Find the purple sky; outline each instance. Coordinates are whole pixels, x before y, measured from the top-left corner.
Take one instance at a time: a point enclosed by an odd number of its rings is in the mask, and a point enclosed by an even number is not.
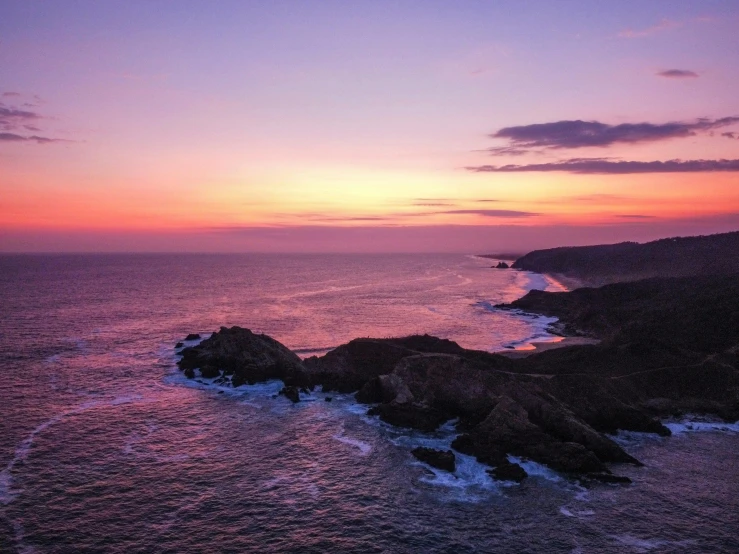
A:
[[[0,21],[0,251],[482,251],[657,238],[663,236],[739,229],[739,2],[685,2],[295,1],[243,2],[33,2],[5,0]]]

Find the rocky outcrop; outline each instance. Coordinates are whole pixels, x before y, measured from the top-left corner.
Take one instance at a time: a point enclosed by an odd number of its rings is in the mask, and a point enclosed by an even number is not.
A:
[[[284,396],[294,403],[298,403],[300,400],[300,393],[298,387],[292,386],[286,386],[281,389],[278,394]]]
[[[518,464],[505,461],[500,463],[494,468],[486,471],[487,473],[497,480],[519,482],[523,481],[528,475],[524,469]]]
[[[499,269],[508,269],[510,266],[505,262],[500,261],[496,266],[492,266],[492,268]]]
[[[403,358],[425,352],[462,353],[467,352],[455,342],[426,335],[417,335],[408,337],[393,339],[355,339],[344,345],[340,346],[321,357],[314,356],[304,360],[305,369],[312,383],[322,385],[323,389],[347,393],[359,390],[369,381],[379,376],[391,373],[398,362]]]
[[[295,403],[312,387],[320,384],[325,391],[356,392],[357,401],[373,405],[368,412],[393,425],[430,431],[455,418],[458,435],[451,447],[490,466],[494,478],[521,480],[526,472],[507,458],[511,455],[538,462],[562,472],[608,482],[626,482],[610,471],[609,463],[640,464],[606,435],[621,429],[669,435],[657,417],[690,411],[717,414],[728,419],[739,417],[739,337],[733,327],[712,340],[731,346],[720,352],[699,351],[663,341],[635,341],[614,333],[600,344],[556,349],[515,360],[499,355],[464,349],[454,342],[424,335],[395,339],[356,339],[324,355],[303,361],[274,339],[238,327],[222,329],[196,346],[183,348],[178,364],[189,379],[201,375],[232,386],[280,378],[286,385],[280,393]],[[606,311],[600,322],[617,317]],[[712,332],[712,327],[706,324],[700,333]],[[431,459],[428,451],[417,454]]]
[[[360,389],[369,381],[381,375],[390,373],[399,360],[407,356],[415,354],[412,350],[388,341],[380,341],[369,339],[356,339],[335,349],[320,357],[311,357],[304,360],[305,367],[312,383],[321,384],[324,391],[335,391],[345,393],[353,392]]]
[[[433,467],[450,472],[454,472],[456,468],[456,459],[454,453],[450,450],[443,451],[425,447],[418,447],[410,451],[412,455],[421,461]]]
[[[308,382],[301,359],[280,343],[266,335],[253,333],[247,329],[237,327],[223,328],[196,346],[186,348],[181,351],[182,359],[177,363],[181,370],[192,371],[199,369],[202,376],[208,378],[230,375],[234,388],[247,383],[251,384],[272,379],[280,379],[289,385],[302,385]]]

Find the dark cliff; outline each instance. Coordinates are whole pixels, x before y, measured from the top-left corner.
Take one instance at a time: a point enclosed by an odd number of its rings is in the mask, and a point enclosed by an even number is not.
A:
[[[632,281],[656,277],[684,277],[702,275],[716,275],[739,274],[739,231],[705,236],[668,238],[642,244],[631,242],[607,245],[576,247],[563,247],[534,251],[516,260],[512,267],[541,273],[559,274],[576,279],[588,285],[598,286],[615,282]]]

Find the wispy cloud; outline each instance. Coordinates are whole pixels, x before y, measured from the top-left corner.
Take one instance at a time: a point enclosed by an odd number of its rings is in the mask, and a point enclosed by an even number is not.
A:
[[[493,155],[497,155],[518,156],[526,154],[530,151],[526,148],[522,148],[517,146],[504,146],[500,147],[492,147],[485,150],[487,152]]]
[[[44,144],[60,142],[72,142],[64,139],[46,137],[37,134],[27,135],[26,132],[39,133],[43,132],[38,123],[48,118],[42,115],[37,112],[19,108],[0,103],[0,143],[29,143]],[[22,97],[22,94],[15,92],[4,92],[1,97],[6,98]],[[33,99],[39,99],[35,95]]]
[[[456,204],[453,202],[414,202],[410,205],[420,207],[440,207],[453,206]]]
[[[610,203],[619,201],[630,200],[631,198],[627,196],[621,195],[602,193],[595,193],[593,194],[581,195],[569,197],[566,198],[566,203],[576,202],[577,203],[592,204]]]
[[[509,150],[528,152],[532,149],[574,149],[588,147],[605,147],[620,143],[631,144],[660,141],[669,139],[693,136],[701,132],[705,132],[737,123],[739,123],[739,116],[714,119],[702,118],[688,122],[673,122],[658,124],[645,122],[639,123],[627,123],[612,125],[596,121],[566,120],[554,122],[506,127],[490,135],[491,138],[508,140],[508,146],[492,148],[488,151],[495,155],[505,153]]]
[[[541,214],[531,212],[512,210],[468,209],[453,209],[451,210],[438,210],[407,212],[396,212],[379,215],[338,215],[317,213],[283,214],[284,218],[301,220],[320,224],[325,223],[355,223],[359,222],[400,225],[404,219],[418,219],[442,215],[469,215],[490,218],[511,219],[537,216]]]
[[[38,113],[25,110],[21,110],[11,107],[0,106],[0,128],[7,131],[20,128],[25,124],[27,124],[32,121],[36,121],[43,118]]]
[[[558,162],[535,164],[515,165],[511,164],[500,166],[487,165],[467,167],[468,171],[479,172],[565,172],[577,174],[625,174],[648,173],[679,173],[702,172],[739,172],[739,159],[699,160],[637,161],[613,161],[596,158],[594,159],[578,158]]]
[[[659,76],[669,78],[698,78],[699,74],[691,70],[673,69],[669,69],[657,73],[656,75]]]
[[[638,29],[625,29],[618,33],[618,36],[622,38],[638,38],[651,36],[667,30],[679,28],[683,26],[682,22],[669,19],[663,19],[658,23],[649,27]]]
[[[739,138],[739,134],[734,132],[724,132],[720,134],[722,135],[721,136],[731,139]]]
[[[35,142],[38,144],[44,144],[58,142],[71,142],[64,139],[50,138],[36,135],[28,136],[23,136],[12,133],[2,132],[0,134],[0,142]]]
[[[634,220],[643,219],[653,219],[657,216],[648,215],[634,214],[619,214],[615,215],[616,218],[625,219],[630,219]]]
[[[494,218],[509,218],[530,217],[540,215],[540,214],[532,212],[509,210],[463,209],[457,210],[448,210],[434,213],[441,214],[475,215]]]

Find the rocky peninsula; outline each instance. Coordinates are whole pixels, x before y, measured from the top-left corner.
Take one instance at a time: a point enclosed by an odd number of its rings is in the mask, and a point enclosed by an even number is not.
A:
[[[620,430],[670,435],[660,419],[688,414],[709,414],[731,422],[739,419],[739,273],[707,274],[702,270],[690,277],[658,277],[560,293],[532,291],[517,301],[497,308],[556,316],[555,333],[596,338],[599,342],[552,349],[521,358],[467,349],[450,340],[423,335],[384,339],[357,338],[321,356],[302,359],[271,337],[238,327],[222,328],[196,346],[183,348],[178,365],[188,378],[200,375],[236,387],[278,378],[286,384],[282,393],[295,402],[319,386],[325,391],[354,393],[357,401],[371,406],[369,412],[392,425],[430,431],[455,418],[458,435],[451,447],[492,467],[489,473],[499,479],[522,480],[526,475],[521,467],[510,462],[509,455],[532,460],[569,475],[611,482],[629,481],[614,474],[614,464],[641,464],[609,437]],[[454,452],[421,450],[413,454],[435,467],[454,468]],[[720,235],[721,244],[734,241]],[[693,240],[683,242],[695,251]],[[734,267],[728,263],[714,267]]]

